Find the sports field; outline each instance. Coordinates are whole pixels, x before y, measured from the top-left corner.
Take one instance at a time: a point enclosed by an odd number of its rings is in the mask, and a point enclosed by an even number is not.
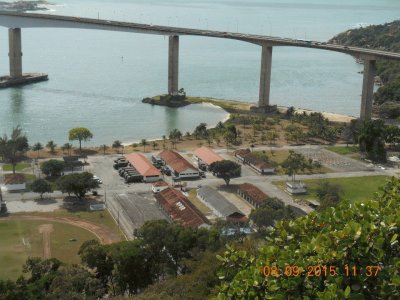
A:
[[[0,279],[15,279],[21,274],[23,264],[28,257],[36,257],[47,258],[52,257],[57,258],[66,263],[77,263],[80,261],[77,252],[84,241],[91,239],[97,239],[95,234],[87,230],[67,223],[47,220],[35,220],[13,219],[8,220],[2,219],[0,222]]]

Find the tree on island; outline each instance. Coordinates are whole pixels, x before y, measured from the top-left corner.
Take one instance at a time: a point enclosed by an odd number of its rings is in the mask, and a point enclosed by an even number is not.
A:
[[[93,135],[89,129],[82,127],[77,127],[79,128],[74,128],[69,131],[69,140],[71,141],[78,140],[79,142],[79,150],[81,153],[81,147],[82,141],[88,141],[93,138]]]
[[[53,191],[52,187],[50,184],[50,183],[43,179],[37,179],[31,184],[31,188],[33,192],[40,194],[40,199],[43,199],[43,194],[46,193],[52,193]]]
[[[231,178],[240,176],[241,172],[241,166],[238,164],[230,160],[223,160],[212,163],[209,167],[209,168],[211,172],[224,180],[227,186],[228,186]]]
[[[32,148],[33,151],[37,151],[37,158],[39,158],[39,151],[43,149],[43,147],[41,143],[39,142],[38,142],[34,144]]]
[[[15,174],[15,169],[18,162],[22,158],[24,154],[29,148],[28,141],[27,137],[23,134],[20,126],[15,127],[17,128],[13,128],[10,138],[6,135],[0,138],[0,152],[4,160],[8,162],[12,165],[13,169],[13,173]]]
[[[50,153],[53,153],[51,154],[55,153],[55,149],[57,146],[57,144],[53,143],[55,142],[51,140],[46,144],[46,148],[50,149]]]

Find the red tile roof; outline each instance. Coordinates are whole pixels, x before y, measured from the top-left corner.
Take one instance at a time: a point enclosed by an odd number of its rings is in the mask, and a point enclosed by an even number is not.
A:
[[[201,159],[205,164],[210,165],[214,162],[223,160],[223,158],[216,153],[211,149],[207,147],[203,146],[194,151],[194,155]]]
[[[192,169],[197,171],[197,168],[196,168],[178,153],[174,151],[170,150],[163,150],[159,155],[159,157],[163,160],[175,171],[179,173],[184,171],[188,169]]]
[[[256,155],[249,150],[251,149],[240,149],[234,152],[235,157],[236,156],[238,156],[242,157],[244,162],[247,163],[251,164],[259,168],[260,169],[270,169],[275,167],[270,163],[263,160]]]
[[[167,185],[169,184],[164,181],[158,181],[152,184],[155,188],[156,187],[169,186]]]
[[[143,154],[139,153],[133,153],[125,155],[126,158],[131,164],[141,175],[145,177],[152,176],[161,176],[161,174],[159,170],[155,167],[152,164]]]
[[[171,188],[168,188],[155,195],[156,200],[163,209],[170,217],[173,221],[181,224],[185,226],[197,227],[203,224],[207,224],[209,223],[207,219],[181,192]]]
[[[257,204],[261,204],[264,202],[269,198],[267,194],[266,194],[257,187],[253,185],[248,183],[244,183],[244,184],[239,185],[238,190],[244,194],[255,202],[259,203]]]
[[[5,177],[4,182],[6,185],[17,184],[22,184],[26,182],[25,176],[22,174],[5,174]]]

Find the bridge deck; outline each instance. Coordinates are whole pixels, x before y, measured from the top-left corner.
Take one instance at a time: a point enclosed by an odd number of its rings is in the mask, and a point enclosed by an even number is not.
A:
[[[131,32],[148,34],[169,35],[180,35],[199,36],[239,40],[260,45],[267,44],[271,46],[291,46],[325,50],[339,52],[361,57],[361,58],[374,60],[379,59],[393,60],[400,61],[400,53],[390,52],[364,48],[341,46],[343,45],[330,44],[313,41],[307,41],[276,37],[250,34],[185,28],[136,23],[107,20],[55,15],[28,13],[20,13],[16,12],[0,11],[0,26],[11,28],[28,28],[39,27],[62,28],[74,28],[104,30]]]

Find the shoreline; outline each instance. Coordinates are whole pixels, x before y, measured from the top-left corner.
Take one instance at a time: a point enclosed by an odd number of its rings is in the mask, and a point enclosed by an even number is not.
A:
[[[214,124],[207,124],[207,128],[209,129],[211,128],[215,128],[218,123],[221,122],[224,124],[226,122],[230,119],[231,115],[231,114],[221,107],[211,103],[206,103],[202,102],[204,103],[192,103],[194,104],[212,107],[218,107],[223,109],[226,113],[226,115],[222,120],[218,121]],[[125,147],[130,146],[135,143],[138,144],[138,148],[141,141],[141,139],[137,139],[139,140],[128,141],[130,142],[122,142],[122,145]],[[162,136],[158,137],[154,137],[149,139],[146,139],[147,142],[162,141]],[[178,130],[182,131],[181,129],[177,128]],[[166,133],[167,138],[168,140],[168,136]]]

